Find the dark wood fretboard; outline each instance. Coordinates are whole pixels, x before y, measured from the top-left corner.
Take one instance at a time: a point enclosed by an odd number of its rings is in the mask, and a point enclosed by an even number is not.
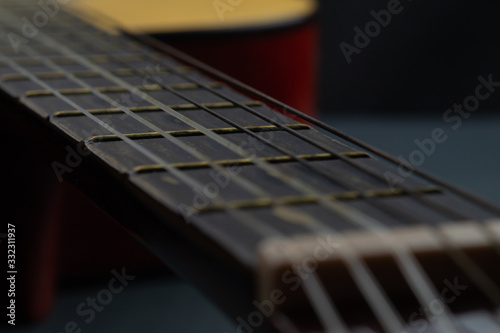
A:
[[[70,14],[61,12],[30,39],[23,35],[22,17],[33,12],[28,6],[6,5],[0,16],[0,52],[0,86],[8,100],[19,106],[20,112],[35,116],[61,141],[68,144],[60,148],[76,153],[76,157],[54,160],[52,166],[58,178],[74,180],[78,169],[112,179],[131,198],[136,198],[147,213],[157,220],[156,229],[144,230],[148,223],[135,215],[133,221],[126,221],[126,227],[139,234],[148,246],[160,254],[170,249],[153,230],[176,230],[214,256],[223,258],[218,262],[245,272],[257,271],[259,247],[268,239],[293,239],[320,233],[330,234],[377,229],[410,228],[423,225],[436,229],[451,222],[492,220],[500,215],[498,209],[433,179],[388,161],[375,150],[358,149],[357,142],[316,128],[308,117],[293,114],[264,98],[247,93],[176,58],[121,34],[104,32]],[[100,187],[89,183],[79,184],[87,190]],[[251,275],[248,290],[254,289],[255,280]],[[117,207],[126,212],[128,207]]]

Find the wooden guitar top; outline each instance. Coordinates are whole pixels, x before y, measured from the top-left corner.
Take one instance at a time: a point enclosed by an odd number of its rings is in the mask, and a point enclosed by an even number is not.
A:
[[[103,14],[116,21],[117,24],[131,31],[150,33],[167,32],[180,32],[206,30],[221,30],[226,29],[257,28],[284,24],[288,24],[306,19],[317,10],[317,2],[313,0],[204,0],[177,1],[149,0],[124,2],[116,0],[78,0],[70,5],[82,12]]]

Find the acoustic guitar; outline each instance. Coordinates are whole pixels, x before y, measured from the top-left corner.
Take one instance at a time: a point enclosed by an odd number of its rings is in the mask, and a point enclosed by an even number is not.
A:
[[[8,234],[5,244],[18,250],[7,268],[10,288],[14,288],[16,295],[8,296],[7,320],[14,322],[23,315],[34,318],[45,314],[54,274],[52,255],[57,239],[58,200],[64,202],[65,192],[57,192],[59,197],[34,202],[38,191],[48,199],[46,171],[77,188],[174,271],[198,286],[237,322],[237,332],[500,332],[498,311],[500,298],[498,261],[500,234],[499,207],[423,172],[320,121],[278,101],[150,37],[128,34],[116,29],[103,29],[95,17],[89,22],[74,11],[60,11],[53,20],[38,10],[38,3],[1,2],[0,36],[1,132],[4,138],[3,188]],[[30,216],[37,206],[43,206],[46,216]]]

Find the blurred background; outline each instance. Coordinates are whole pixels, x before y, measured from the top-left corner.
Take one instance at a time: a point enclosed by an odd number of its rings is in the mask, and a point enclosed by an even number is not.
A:
[[[353,43],[354,32],[353,28],[357,26],[364,30],[365,24],[374,19],[370,12],[385,9],[390,1],[358,0],[322,0],[320,13],[321,33],[320,108],[324,110],[367,110],[390,111],[398,113],[412,110],[420,113],[432,111],[437,116],[452,105],[470,95],[477,84],[477,76],[492,73],[500,77],[499,68],[500,47],[499,43],[500,21],[496,18],[500,10],[500,4],[492,1],[459,1],[445,0],[437,2],[418,0],[400,0],[401,13],[393,15],[391,22],[358,54],[353,54],[351,64],[347,63],[339,47],[340,42]],[[480,106],[482,110],[498,108],[500,97],[495,97]]]
[[[493,201],[500,204],[500,91],[492,94],[458,129],[452,130],[449,123],[443,122],[443,114],[456,103],[462,103],[467,96],[474,94],[480,75],[487,78],[491,73],[494,81],[500,81],[500,3],[489,1],[451,1],[400,0],[400,13],[392,16],[391,22],[372,38],[367,46],[352,54],[350,64],[339,46],[344,42],[354,46],[355,27],[363,29],[367,23],[374,20],[371,11],[385,10],[391,1],[357,0],[321,0],[317,18],[319,26],[319,59],[316,95],[318,116],[335,127],[398,156],[408,157],[417,147],[414,141],[429,138],[433,129],[443,127],[449,139],[436,147],[435,153],[427,157],[421,168]],[[141,274],[98,315],[95,320],[79,327],[84,332],[235,332],[235,319],[227,318],[190,285],[162,270],[153,274]],[[80,303],[106,286],[110,276],[104,276],[93,283],[72,283],[61,288],[54,311],[41,323],[19,326],[15,331],[24,333],[45,332],[64,332],[67,321],[78,319],[75,309]],[[173,36],[174,42],[181,37]]]
[[[370,12],[387,8],[388,1],[378,1],[344,0],[334,1],[322,0],[319,16],[321,27],[319,105],[321,118],[339,128],[396,156],[408,157],[416,147],[414,140],[428,138],[434,128],[443,128],[448,135],[448,140],[437,147],[436,152],[425,160],[421,168],[500,204],[500,120],[499,116],[500,94],[496,93],[480,104],[479,108],[454,131],[443,120],[444,113],[456,103],[461,104],[467,96],[473,95],[480,75],[486,77],[491,73],[495,81],[500,81],[500,21],[496,18],[500,10],[500,3],[488,1],[400,1],[402,9],[400,13],[392,16],[391,22],[358,54],[352,54],[352,62],[348,64],[339,46],[343,41],[353,45],[354,27],[362,28],[374,18]]]

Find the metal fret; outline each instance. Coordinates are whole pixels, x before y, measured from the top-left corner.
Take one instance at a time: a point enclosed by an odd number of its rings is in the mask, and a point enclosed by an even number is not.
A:
[[[253,200],[228,202],[225,206],[219,206],[215,205],[206,207],[199,209],[200,213],[206,212],[223,211],[227,209],[247,209],[268,207],[284,205],[297,205],[313,203],[318,203],[318,198],[311,196],[303,195],[305,196],[297,196],[277,198],[264,198]],[[350,191],[342,193],[330,193],[324,194],[324,197],[330,200],[335,200],[344,201],[360,199],[367,196],[376,198],[395,197],[408,195],[408,192],[402,190],[390,189],[375,189],[371,190],[368,190],[363,193],[358,191]],[[434,186],[429,186],[413,189],[412,191],[416,193],[428,195],[442,193],[442,189]]]
[[[92,89],[86,88],[72,88],[70,89],[59,89],[57,90],[60,94],[65,95],[72,95],[93,94]],[[199,88],[198,84],[187,82],[188,83],[172,84],[167,85],[172,89],[179,90],[190,90]],[[98,91],[103,93],[116,92],[126,92],[130,90],[121,86],[110,86],[108,87],[98,87],[92,88]],[[30,90],[25,93],[26,98],[27,97],[50,96],[55,94],[50,90]],[[138,86],[133,87],[142,91],[156,91],[163,90],[163,87],[157,84],[150,84],[152,85]],[[225,85],[220,82],[215,81],[208,83],[208,85],[215,88],[220,87]]]
[[[21,66],[38,66],[43,64],[43,60],[39,57],[28,57],[23,56],[11,58],[15,63]],[[48,59],[59,65],[63,65],[78,64],[78,62],[74,61],[76,60],[66,56],[47,56],[47,60]],[[97,64],[114,63],[110,60],[111,56],[106,54],[93,54],[86,56],[89,60]],[[176,73],[187,73],[194,70],[192,66],[181,65],[169,70]],[[0,67],[5,67],[6,65],[2,62],[0,62]],[[142,70],[141,74],[146,74],[146,70]],[[125,59],[128,58],[121,56]],[[129,70],[131,68],[125,68]],[[139,56],[138,54],[134,56]],[[119,55],[115,57],[119,57]]]
[[[175,163],[171,165],[177,168],[185,170],[192,169],[209,168],[210,164],[205,161],[199,162]],[[334,155],[327,153],[321,154],[302,154],[297,156],[306,160],[310,161],[333,160],[337,158]],[[241,166],[254,164],[250,159],[234,159],[232,160],[217,160],[213,162],[223,166]],[[151,172],[166,171],[161,165],[142,165],[134,168],[135,173],[149,173]],[[271,157],[262,157],[261,160],[271,163],[284,163],[293,162],[294,160],[292,156],[275,156]],[[370,156],[363,151],[355,151],[353,152],[345,152],[340,154],[354,158],[366,158]]]
[[[88,109],[87,111],[92,114],[97,115],[114,114],[119,113],[123,113],[122,109],[116,108],[103,108],[99,109]],[[232,108],[236,106],[234,103],[228,102],[221,102],[219,103],[200,103],[205,107],[212,109],[217,109]],[[63,117],[84,116],[84,114],[78,110],[70,110],[66,111],[59,111],[54,113],[54,117]],[[177,111],[190,110],[194,110],[199,109],[196,105],[192,104],[172,104],[167,106]],[[135,112],[141,112],[162,111],[158,106],[141,106],[139,107],[129,107],[129,110]],[[243,101],[242,104],[250,106],[261,106],[264,104],[259,101]]]
[[[139,139],[145,139],[160,138],[163,136],[157,132],[149,132],[145,133],[135,133],[123,134],[132,139],[138,140]],[[192,136],[200,136],[205,135],[198,130],[178,130],[176,131],[166,131],[166,133],[175,137]],[[97,142],[116,141],[120,140],[119,136],[113,135],[102,135],[98,136],[89,137],[87,141]],[[281,129],[275,126],[272,125],[268,126],[246,126],[245,128],[253,132],[265,132],[281,130]],[[240,129],[232,127],[226,128],[209,128],[209,130],[215,133],[220,134],[243,133]],[[302,124],[288,124],[284,126],[297,130],[310,129],[310,126]]]
[[[8,74],[4,74],[0,76],[0,80],[5,82],[10,81],[29,81],[30,79],[25,75],[17,73],[12,73]],[[46,72],[44,73],[34,73],[35,76],[41,79],[47,80],[54,79],[64,79],[66,74],[59,72]],[[101,77],[100,73],[96,71],[68,71],[73,75],[80,78],[97,77]],[[110,70],[114,75],[121,76],[128,76],[135,75],[135,71],[131,69],[125,68],[120,69]]]

